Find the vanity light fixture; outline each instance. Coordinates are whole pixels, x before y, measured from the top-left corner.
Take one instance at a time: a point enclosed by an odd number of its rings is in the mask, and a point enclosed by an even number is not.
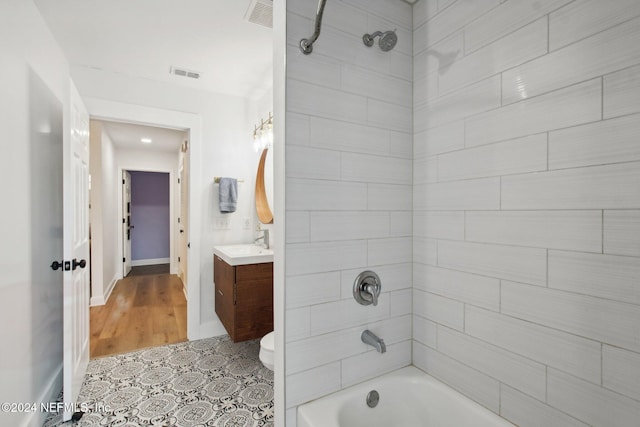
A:
[[[273,116],[270,111],[267,120],[261,119],[260,125],[255,125],[253,133],[253,142],[254,148],[256,152],[261,151],[272,146],[273,142]]]
[[[140,142],[141,141],[143,143],[148,144],[152,143],[152,139],[148,138],[141,138]]]

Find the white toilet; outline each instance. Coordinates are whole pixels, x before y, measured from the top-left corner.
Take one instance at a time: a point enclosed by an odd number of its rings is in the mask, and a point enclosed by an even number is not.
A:
[[[267,369],[273,371],[274,367],[274,332],[272,331],[264,336],[260,341],[260,346],[259,359]]]

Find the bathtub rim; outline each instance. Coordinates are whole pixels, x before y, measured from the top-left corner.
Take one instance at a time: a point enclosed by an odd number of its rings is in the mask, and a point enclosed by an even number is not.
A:
[[[464,404],[491,417],[495,417],[498,427],[517,427],[513,423],[450,386],[437,378],[414,365],[408,365],[355,384],[343,389],[334,392],[297,406],[296,411],[296,427],[313,427],[311,423],[306,420],[310,419],[327,418],[327,414],[331,412],[331,427],[340,425],[338,416],[340,412],[336,404],[365,392],[362,397],[366,396],[365,390],[380,387],[381,381],[384,382],[390,379],[398,379],[415,383],[425,381],[434,384],[439,388],[443,388],[446,392],[454,394],[464,400]]]

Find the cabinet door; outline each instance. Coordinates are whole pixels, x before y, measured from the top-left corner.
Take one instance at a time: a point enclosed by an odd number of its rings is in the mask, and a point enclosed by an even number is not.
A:
[[[237,299],[236,306],[236,341],[260,338],[273,330],[273,263],[256,264],[236,266],[236,295]]]
[[[216,313],[225,327],[231,337],[235,342],[234,299],[235,267],[231,266],[219,257],[214,255],[214,272],[215,294],[215,309]]]

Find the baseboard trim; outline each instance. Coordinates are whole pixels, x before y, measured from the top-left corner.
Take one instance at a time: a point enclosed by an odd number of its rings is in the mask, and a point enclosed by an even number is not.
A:
[[[35,401],[39,404],[42,403],[56,402],[63,385],[63,365],[60,364],[54,375],[50,379],[49,383]],[[27,427],[41,427],[49,414],[47,412],[41,412],[38,407],[38,411],[29,412],[22,426]]]
[[[170,258],[166,257],[168,258],[145,259],[137,260],[132,260],[131,262],[131,266],[141,266],[152,265],[165,264],[169,264],[170,262]]]
[[[117,274],[112,280],[107,289],[105,293],[104,299],[105,303],[107,302],[119,278]]]
[[[119,279],[120,278],[116,275],[112,280],[109,285],[104,292],[104,295],[100,295],[92,296],[90,300],[90,306],[98,306],[105,305],[113,290],[116,284]]]
[[[208,338],[228,334],[222,323],[217,319],[204,323],[200,324],[196,337],[188,337],[189,340],[194,340]]]

